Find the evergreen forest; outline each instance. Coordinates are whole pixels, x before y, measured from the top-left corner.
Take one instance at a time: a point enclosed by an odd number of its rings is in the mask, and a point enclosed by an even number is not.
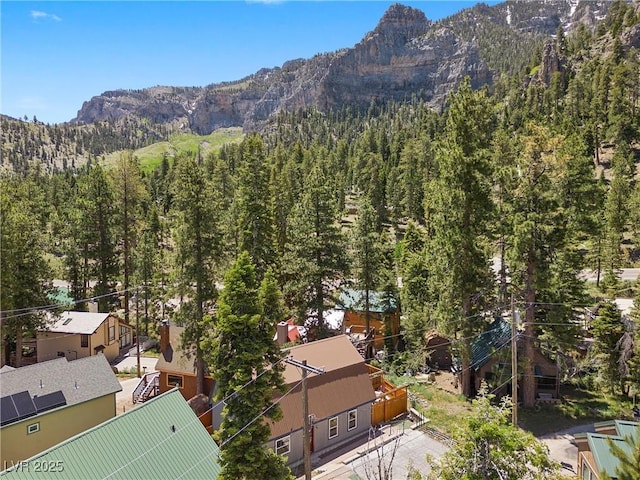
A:
[[[81,127],[41,125],[37,122],[2,119],[3,153],[12,166],[0,175],[1,237],[0,306],[3,363],[21,364],[22,342],[44,325],[44,312],[57,307],[52,299],[53,279],[67,280],[76,310],[88,309],[93,300],[101,311],[123,310],[124,319],[133,322],[135,308],[139,309],[144,334],[153,336],[164,318],[186,327],[183,343],[193,351],[201,373],[205,359],[224,356],[219,334],[234,338],[232,305],[252,313],[268,311],[271,327],[256,327],[256,332],[270,332],[275,323],[290,318],[308,326],[311,339],[328,335],[323,313],[334,306],[341,287],[380,292],[402,304],[402,342],[389,341],[385,356],[390,369],[400,372],[425,366],[425,332],[435,329],[452,338],[461,362],[462,392],[471,395],[470,343],[496,316],[515,308],[520,311],[526,358],[533,358],[533,346],[540,346],[561,364],[567,377],[581,368],[576,353],[584,337],[580,326],[587,309],[601,312],[593,326],[594,352],[587,372],[601,388],[623,394],[640,390],[640,331],[610,303],[617,296],[636,298],[631,318],[640,323],[640,286],[619,280],[620,269],[640,266],[640,8],[618,0],[594,32],[579,27],[565,35],[561,29],[549,45],[560,65],[547,79],[540,76],[543,50],[496,76],[492,85],[475,91],[468,80],[462,82],[441,111],[433,111],[417,98],[395,103],[372,102],[366,110],[345,107],[324,112],[314,109],[280,113],[267,128],[205,155],[198,151],[166,155],[151,169],[143,166],[132,150],[168,138],[168,128],[129,118],[127,126],[104,123]],[[24,152],[39,151],[46,157],[82,150],[90,161],[80,166],[69,162],[52,170],[25,160]],[[533,363],[524,361],[523,406],[534,405]],[[589,285],[580,275],[585,268],[596,272],[597,282]],[[108,166],[100,160],[104,152],[118,151],[117,160]]]

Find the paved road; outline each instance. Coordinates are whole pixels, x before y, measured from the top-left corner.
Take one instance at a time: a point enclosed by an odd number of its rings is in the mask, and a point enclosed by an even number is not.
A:
[[[563,465],[562,473],[568,477],[574,477],[577,473],[577,455],[578,449],[573,443],[573,434],[585,432],[594,432],[594,426],[592,422],[591,424],[583,425],[539,437],[539,440],[543,441],[549,448],[550,452],[550,457]]]
[[[431,471],[426,459],[427,455],[437,459],[449,448],[421,432],[408,429],[399,435],[396,439],[348,464],[361,479],[372,478],[377,478],[373,475],[367,475],[367,472],[377,472],[380,463],[388,465],[393,454],[395,441],[397,444],[397,450],[393,459],[391,478],[406,479],[410,468],[416,469],[424,476]]]
[[[404,429],[401,424],[392,427],[388,426],[383,427],[382,434],[376,440],[364,441],[351,448],[347,447],[334,456],[324,462],[313,462],[312,475],[313,480],[360,480],[376,477],[371,475],[367,476],[367,472],[377,468],[380,460],[387,466],[396,441],[397,447],[392,467],[392,478],[405,479],[410,466],[425,474],[430,470],[426,460],[427,455],[438,457],[447,450],[446,446],[434,440],[421,432],[412,430],[408,427]],[[299,479],[304,479],[302,475]]]
[[[622,269],[619,275],[620,280],[627,281],[636,281],[640,275],[640,268],[625,268],[627,269]],[[597,275],[595,271],[589,270],[584,270],[580,276],[588,282],[595,282],[597,279]],[[601,280],[603,277],[605,272],[601,272]]]

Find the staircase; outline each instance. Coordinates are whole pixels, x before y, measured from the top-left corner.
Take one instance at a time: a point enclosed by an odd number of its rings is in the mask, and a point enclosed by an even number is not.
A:
[[[160,372],[152,372],[144,375],[134,390],[132,396],[132,400],[134,404],[138,403],[142,403],[159,393],[159,380]]]

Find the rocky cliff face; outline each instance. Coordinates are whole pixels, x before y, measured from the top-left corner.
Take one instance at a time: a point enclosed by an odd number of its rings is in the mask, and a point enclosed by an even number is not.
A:
[[[248,130],[259,130],[279,111],[290,111],[312,106],[322,110],[350,105],[365,108],[373,101],[400,101],[416,95],[436,108],[442,106],[448,94],[468,74],[474,87],[492,83],[493,76],[500,68],[495,58],[505,54],[487,41],[486,36],[499,31],[499,40],[522,50],[522,43],[554,34],[559,26],[569,29],[579,21],[601,18],[609,1],[576,0],[509,2],[490,7],[483,3],[436,23],[429,21],[421,11],[397,4],[390,7],[374,30],[353,47],[303,60],[288,61],[279,68],[261,70],[255,74],[240,81],[197,88],[157,87],[135,91],[122,90],[106,92],[84,103],[73,122],[88,123],[98,120],[117,119],[131,115],[158,123],[169,123],[204,135],[219,127],[242,126]]]

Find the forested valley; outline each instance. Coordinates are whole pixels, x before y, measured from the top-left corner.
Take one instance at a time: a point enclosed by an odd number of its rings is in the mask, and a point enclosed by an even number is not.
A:
[[[640,288],[617,280],[619,269],[640,265],[640,65],[638,4],[615,2],[595,33],[579,27],[565,36],[561,30],[550,45],[559,65],[546,81],[539,74],[543,52],[539,50],[522,70],[495,78],[492,87],[473,91],[468,80],[462,83],[442,111],[432,111],[417,99],[385,104],[373,101],[368,109],[283,112],[263,132],[247,134],[241,143],[225,145],[219,152],[203,155],[198,151],[163,157],[156,168],[145,168],[131,150],[122,150],[114,164],[100,163],[100,140],[107,138],[115,148],[137,148],[166,134],[162,129],[131,121],[137,130],[121,136],[112,133],[82,137],[83,148],[94,152],[86,166],[67,164],[53,173],[15,158],[16,171],[4,171],[0,180],[1,285],[0,296],[4,360],[14,353],[19,366],[22,338],[43,325],[42,312],[51,308],[52,279],[68,280],[76,309],[86,309],[89,298],[103,311],[121,308],[129,321],[133,296],[143,312],[143,331],[151,336],[164,317],[187,327],[185,341],[201,359],[203,341],[216,335],[215,317],[224,274],[245,251],[267,293],[279,291],[284,305],[270,314],[275,323],[291,316],[299,323],[308,323],[312,339],[327,335],[322,313],[334,305],[340,287],[350,286],[399,299],[403,313],[403,349],[386,352],[392,369],[401,372],[425,364],[424,333],[434,328],[452,337],[462,363],[462,390],[469,395],[470,338],[484,330],[493,317],[516,306],[522,313],[526,355],[536,344],[568,363],[581,341],[580,321],[586,309],[599,305],[605,312],[615,296],[635,297],[634,320],[640,323]],[[640,388],[640,333],[611,309],[594,331],[597,353],[592,372],[604,388],[624,393]],[[42,148],[30,122],[3,121],[3,136],[13,131],[16,146]],[[590,288],[579,275],[585,268],[598,272],[597,287]],[[523,383],[523,405],[533,406],[533,384]],[[181,298],[180,307],[172,311],[169,299]],[[39,126],[51,133],[60,128]]]

